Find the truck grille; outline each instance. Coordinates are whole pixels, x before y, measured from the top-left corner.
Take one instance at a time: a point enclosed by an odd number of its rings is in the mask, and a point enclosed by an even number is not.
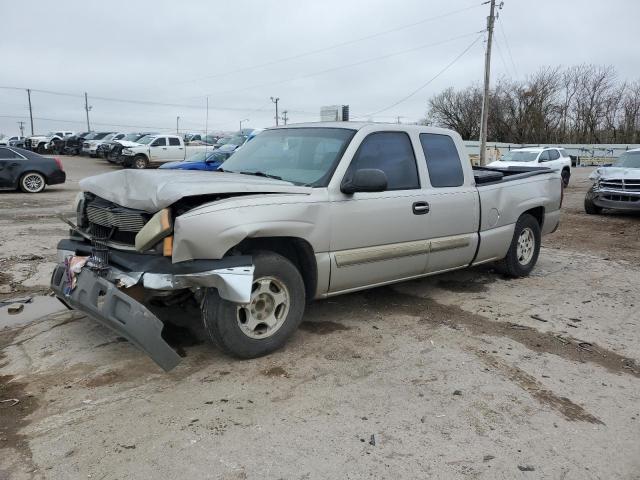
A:
[[[600,183],[601,188],[633,192],[640,192],[640,179],[609,179],[607,180],[602,180]]]
[[[150,216],[146,212],[122,207],[102,199],[96,198],[95,200],[87,204],[86,210],[87,218],[90,223],[99,225],[105,227],[115,228],[123,232],[136,233],[141,230],[148,220]]]

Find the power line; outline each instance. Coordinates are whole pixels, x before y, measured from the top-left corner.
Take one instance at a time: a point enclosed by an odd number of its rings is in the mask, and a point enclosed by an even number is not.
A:
[[[497,50],[499,55],[506,74],[510,76],[510,72],[511,72],[509,67],[505,61],[504,58],[501,48],[498,42],[497,43],[497,38],[494,38],[494,44]]]
[[[503,22],[499,16],[498,19],[499,28],[501,32],[504,39],[507,51],[516,76],[520,76],[518,74],[518,70],[514,61],[510,46],[503,26]]]
[[[313,55],[356,43],[385,35],[426,23],[444,18],[476,8],[483,4],[480,3],[421,20],[376,33],[334,44],[329,46],[274,60],[250,66],[242,67],[237,69],[201,77],[178,83],[188,83],[201,80],[217,78],[237,73],[273,65]]]
[[[470,44],[457,56],[441,70],[437,74],[432,77],[426,82],[421,85],[416,89],[404,97],[390,105],[386,107],[371,113],[364,115],[358,116],[361,118],[365,117],[374,116],[378,114],[386,111],[402,103],[413,96],[426,87],[435,80],[457,62],[461,58],[482,38],[482,33],[476,37],[476,39]]]
[[[397,51],[387,54],[369,58],[364,60],[338,66],[286,79],[274,81],[242,88],[207,94],[212,95],[216,94],[220,95],[240,92],[248,90],[253,90],[259,88],[287,83],[311,77],[361,65],[385,59],[419,50],[426,48],[440,45],[471,36],[479,33],[476,31],[452,37],[447,39],[421,45],[407,49]]]

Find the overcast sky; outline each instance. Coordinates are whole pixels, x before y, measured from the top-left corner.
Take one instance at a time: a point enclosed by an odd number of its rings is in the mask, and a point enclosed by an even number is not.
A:
[[[288,110],[290,122],[317,121],[321,105],[350,104],[352,115],[379,121],[417,121],[425,115],[427,98],[449,86],[461,87],[482,80],[484,39],[476,34],[485,27],[488,6],[472,0],[326,0],[314,2],[295,0],[198,0],[168,1],[148,0],[95,2],[79,1],[38,1],[5,2],[2,8],[0,85],[73,94],[69,96],[32,92],[35,134],[55,129],[84,130],[86,126],[83,93],[88,91],[92,129],[124,131],[174,129],[180,115],[180,131],[200,131],[206,127],[206,96],[209,100],[208,130],[234,130],[241,119],[251,119],[244,125],[255,128],[274,125],[274,107],[269,97],[280,97],[280,110]],[[544,65],[569,65],[588,63],[615,66],[621,79],[640,79],[638,55],[640,0],[505,0],[496,29],[491,78],[502,76],[522,78]],[[24,120],[30,134],[26,91],[0,89],[0,133],[17,134],[17,121]],[[106,98],[174,104],[165,106],[110,101]],[[388,109],[439,74],[437,78],[406,100]]]

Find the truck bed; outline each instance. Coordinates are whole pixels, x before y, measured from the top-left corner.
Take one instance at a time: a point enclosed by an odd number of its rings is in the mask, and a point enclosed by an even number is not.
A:
[[[488,185],[510,181],[529,177],[551,172],[551,169],[543,167],[513,167],[501,168],[489,167],[473,166],[473,172],[476,184],[477,185]]]

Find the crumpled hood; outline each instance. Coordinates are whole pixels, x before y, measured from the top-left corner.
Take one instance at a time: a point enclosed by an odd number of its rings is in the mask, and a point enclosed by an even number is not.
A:
[[[104,199],[125,207],[138,209],[153,213],[171,205],[182,198],[191,196],[225,194],[253,194],[264,193],[309,194],[313,191],[311,187],[296,186],[288,182],[272,179],[232,173],[170,170],[122,170],[89,177],[79,182],[82,190],[90,192]]]
[[[128,141],[118,140],[114,142],[116,142],[120,144],[125,147],[133,147],[140,146],[141,144],[136,142]]]
[[[599,180],[608,179],[640,179],[640,168],[609,167],[599,167],[588,177],[592,180],[601,179]]]

